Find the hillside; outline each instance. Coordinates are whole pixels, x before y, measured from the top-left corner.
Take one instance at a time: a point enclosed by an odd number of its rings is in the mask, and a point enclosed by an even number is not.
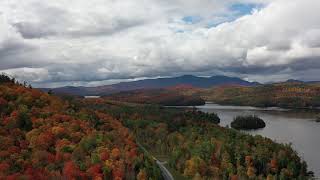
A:
[[[177,87],[173,87],[169,89],[161,89],[139,90],[130,91],[126,92],[122,92],[105,96],[103,97],[110,100],[125,102],[128,102],[146,104],[155,104],[167,106],[189,106],[204,105],[205,101],[198,96],[194,95],[188,95],[180,93],[182,89],[181,90],[181,86]],[[188,87],[187,89],[189,90],[193,89]]]
[[[185,179],[288,179],[308,179],[307,167],[306,163],[302,161],[295,151],[289,145],[279,144],[261,136],[252,136],[232,129],[220,127],[217,123],[220,121],[216,114],[210,114],[191,110],[168,108],[150,105],[125,104],[115,101],[111,101],[104,99],[85,99],[80,106],[96,110],[110,114],[118,119],[135,134],[137,140],[153,154],[160,157],[167,162],[169,167]]]
[[[218,104],[227,105],[253,106],[258,107],[267,107],[300,108],[313,108],[320,107],[320,83],[308,83],[289,80],[288,82],[253,86],[227,85],[217,86],[209,88],[198,88],[188,85],[179,85],[162,89],[145,89],[123,92],[107,95],[106,98],[119,101],[128,102],[153,104],[166,105],[200,105],[207,101],[213,102]]]
[[[117,84],[101,86],[93,87],[73,87],[71,86],[50,89],[55,93],[62,93],[85,96],[86,95],[104,95],[126,91],[142,89],[154,89],[165,88],[180,85],[188,85],[199,88],[208,88],[214,86],[225,85],[230,84],[248,86],[253,86],[259,83],[253,83],[243,80],[239,78],[223,76],[214,76],[206,78],[207,77],[200,77],[189,75],[185,75],[185,76],[166,78],[148,79],[136,81],[128,82],[122,82]],[[45,91],[51,90],[47,88],[41,88]]]
[[[261,107],[270,107],[274,106],[288,108],[303,108],[320,107],[320,84],[318,83],[285,82],[287,83],[278,83],[258,86],[254,87],[234,86],[224,86],[207,89],[198,92],[202,98],[207,101],[211,101],[219,104],[240,105],[256,106]]]
[[[114,179],[130,179],[133,177],[149,177],[155,179],[161,179],[160,171],[154,163],[137,148],[134,137],[127,128],[123,126],[121,122],[107,114],[87,109],[79,108],[54,96],[43,93],[38,90],[32,89],[10,82],[0,82],[0,113],[1,117],[0,126],[0,179]]]

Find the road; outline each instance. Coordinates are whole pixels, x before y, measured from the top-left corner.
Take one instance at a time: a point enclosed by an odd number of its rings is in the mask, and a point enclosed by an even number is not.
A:
[[[165,180],[174,180],[173,176],[172,175],[164,165],[166,162],[161,162],[158,160],[156,160],[156,162],[162,172],[162,175]]]
[[[162,162],[160,161],[155,157],[148,152],[141,144],[137,142],[137,145],[147,154],[154,159],[156,163],[160,169],[162,173],[163,178],[166,180],[174,180],[174,179],[172,175],[168,169],[163,165],[167,163],[166,162]]]

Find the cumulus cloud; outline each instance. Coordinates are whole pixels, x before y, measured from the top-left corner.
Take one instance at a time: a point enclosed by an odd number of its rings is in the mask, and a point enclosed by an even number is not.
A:
[[[318,10],[320,6],[320,0],[214,0],[125,0],[121,1],[111,0],[71,0],[67,2],[63,0],[48,1],[28,0],[21,2],[17,0],[0,1],[0,70],[15,76],[22,80],[26,80],[38,86],[71,85],[94,85],[137,78],[191,74],[205,75],[222,74],[238,76],[252,80],[266,81],[271,80],[281,80],[287,77],[291,77],[299,79],[314,79],[315,71],[320,68],[320,14]],[[254,9],[244,9],[250,6]]]
[[[49,78],[48,70],[41,68],[18,68],[14,69],[4,70],[3,73],[8,74],[15,74],[15,77],[19,79],[22,79],[26,81],[32,81],[36,83],[37,82],[42,82],[48,80]]]

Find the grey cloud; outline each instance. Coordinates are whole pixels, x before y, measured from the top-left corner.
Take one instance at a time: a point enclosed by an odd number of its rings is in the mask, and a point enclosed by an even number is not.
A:
[[[105,20],[101,19],[101,20],[94,23],[102,26],[96,27],[92,27],[95,25],[93,24],[89,24],[84,27],[72,29],[72,27],[68,27],[68,24],[61,23],[60,25],[51,25],[52,21],[48,21],[37,23],[24,22],[13,24],[13,25],[22,36],[26,39],[43,38],[47,38],[51,36],[54,36],[70,38],[76,38],[88,36],[109,36],[120,31],[128,29],[132,27],[138,26],[143,24],[143,21],[139,20],[129,20],[119,18],[121,19],[116,19],[112,22],[111,26],[103,26],[103,24],[106,24]]]
[[[2,42],[1,44],[0,53],[0,57],[5,58],[7,57],[16,55],[22,53],[26,51],[29,51],[33,49],[33,46],[31,45],[26,44],[13,39],[12,40],[8,39],[8,40]]]
[[[316,0],[232,0],[222,1],[218,0],[210,1],[182,0],[166,1],[147,0],[137,1],[113,1],[95,0],[91,1],[79,0],[71,0],[66,3],[64,0],[49,1],[27,0],[18,4],[10,5],[0,2],[0,18],[6,19],[2,26],[7,27],[5,31],[0,30],[0,70],[4,71],[41,86],[73,84],[97,84],[122,79],[122,80],[145,77],[169,76],[187,74],[204,75],[222,74],[239,76],[253,80],[262,80],[264,76],[281,79],[291,76],[301,78],[314,77],[315,69],[320,69],[320,31],[319,14],[320,3]],[[214,27],[208,28],[206,23],[214,21],[221,23],[220,17],[233,14],[228,7],[235,3],[253,3],[264,4],[263,8],[241,17],[237,17],[234,21],[222,23]],[[198,16],[202,18],[200,23],[189,24],[180,20],[186,16]]]
[[[143,17],[141,13],[136,13],[134,9],[129,9],[134,7],[127,7],[127,5],[112,1],[106,1],[96,0],[92,3],[88,3],[84,1],[68,1],[68,2],[59,0],[54,2],[48,2],[32,0],[28,0],[24,3],[15,5],[15,9],[11,9],[6,12],[13,25],[22,36],[27,39],[40,38],[46,38],[51,36],[75,38],[86,36],[99,36],[103,35],[107,36],[125,29],[143,24],[147,18]],[[134,16],[126,15],[126,10],[132,11],[133,15]],[[91,6],[96,2],[98,6]],[[140,9],[136,9],[137,12]],[[15,19],[9,17],[15,17]]]

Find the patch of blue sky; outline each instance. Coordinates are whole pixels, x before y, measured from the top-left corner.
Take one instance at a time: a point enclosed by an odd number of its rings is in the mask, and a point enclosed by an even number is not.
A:
[[[201,16],[193,15],[183,17],[182,20],[185,23],[190,25],[199,23],[204,22],[206,28],[210,28],[215,27],[223,23],[230,22],[231,22],[239,18],[239,17],[247,15],[252,13],[254,9],[260,10],[259,9],[263,8],[263,4],[245,3],[235,3],[230,6],[229,9],[228,13],[224,14],[217,15],[216,13],[215,17],[212,20],[208,19],[203,19]],[[180,33],[184,32],[184,30],[180,30],[175,32]]]
[[[201,20],[202,22],[202,17],[198,16],[186,16],[182,18],[183,21],[188,24],[195,24],[200,22]]]
[[[234,20],[235,18],[227,16],[222,16],[218,18],[217,19],[212,21],[208,21],[206,25],[206,28],[210,28],[215,27],[223,23],[230,22]]]
[[[230,9],[235,15],[239,17],[240,16],[246,15],[248,14],[252,14],[250,13],[254,10],[252,9],[258,9],[262,8],[262,5],[258,4],[249,4],[251,3],[245,4],[241,3],[238,3],[231,5]]]
[[[175,33],[183,33],[187,31],[184,30],[178,29],[180,30],[175,30]]]
[[[260,10],[259,9],[263,8],[263,5],[261,4],[253,4],[249,3],[245,4],[241,3],[237,3],[235,4],[234,4],[229,7],[230,13],[231,14],[222,15],[219,19],[221,20],[217,21],[210,21],[208,22],[206,27],[209,28],[215,27],[223,23],[227,22],[231,22],[239,18],[239,17],[247,15],[252,13],[254,9]]]

